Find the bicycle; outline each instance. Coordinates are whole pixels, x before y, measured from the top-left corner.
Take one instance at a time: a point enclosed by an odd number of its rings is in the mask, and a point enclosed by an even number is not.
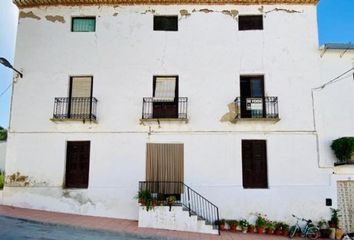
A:
[[[312,222],[312,220],[308,220],[303,218],[299,218],[292,214],[293,217],[297,219],[297,221],[295,225],[290,228],[289,233],[289,237],[292,238],[295,236],[296,232],[300,232],[303,237],[311,239],[318,239],[320,235],[319,228],[316,227]],[[299,222],[300,221],[306,222],[306,225],[302,227],[300,227]]]
[[[346,233],[348,234],[344,234],[342,238],[342,240],[354,240],[354,233]]]

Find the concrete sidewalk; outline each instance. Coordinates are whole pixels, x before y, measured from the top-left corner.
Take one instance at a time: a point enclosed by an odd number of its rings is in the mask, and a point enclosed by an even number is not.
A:
[[[202,239],[211,240],[268,240],[283,240],[288,238],[279,236],[269,235],[248,234],[234,233],[223,231],[220,236],[216,235],[202,234],[176,231],[142,228],[138,228],[138,221],[111,218],[87,216],[46,211],[20,208],[0,205],[0,216],[5,216],[33,220],[41,222],[66,225],[91,229],[115,232],[120,233],[130,233],[136,235],[158,237],[163,237],[181,239],[193,239],[198,240]]]

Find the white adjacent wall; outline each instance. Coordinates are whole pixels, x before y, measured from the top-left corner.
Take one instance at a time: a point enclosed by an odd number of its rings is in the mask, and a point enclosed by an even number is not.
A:
[[[311,89],[323,83],[317,40],[316,7],[311,5],[224,6],[145,6],[55,7],[24,9],[20,16],[16,52],[16,66],[23,70],[24,78],[15,81],[8,144],[6,172],[10,174],[18,172],[28,179],[28,187],[9,186],[4,189],[4,204],[42,209],[85,214],[134,219],[138,218],[138,204],[134,198],[138,187],[138,180],[145,180],[145,147],[147,142],[184,143],[185,151],[185,182],[219,207],[223,218],[249,218],[251,213],[261,212],[276,220],[291,220],[291,213],[315,219],[329,215],[329,207],[325,207],[325,198],[335,198],[335,186],[332,182],[332,168],[319,168]],[[266,96],[278,96],[280,121],[276,123],[264,122],[240,122],[236,124],[219,121],[228,110],[227,105],[240,95],[239,78],[242,74],[264,74]],[[152,80],[154,75],[179,75],[179,95],[188,97],[188,123],[170,122],[140,124],[143,97],[152,96]],[[66,122],[52,122],[54,97],[68,97],[69,77],[75,75],[93,75],[93,96],[98,99],[98,123]],[[267,139],[268,176],[269,189],[242,189],[241,143],[242,139]],[[66,190],[62,188],[65,170],[66,143],[70,140],[91,140],[89,189],[85,190]],[[153,32],[153,14],[179,15],[179,32]],[[264,14],[264,31],[238,31],[237,13],[242,14]],[[72,16],[96,16],[96,33],[74,33],[70,32]]]

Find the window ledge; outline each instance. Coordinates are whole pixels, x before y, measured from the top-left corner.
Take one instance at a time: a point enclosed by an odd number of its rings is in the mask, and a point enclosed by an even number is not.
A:
[[[91,119],[75,119],[67,118],[63,119],[55,118],[50,118],[50,121],[57,123],[64,122],[73,122],[92,123],[96,124],[98,123],[97,120]]]
[[[240,122],[260,122],[275,123],[281,120],[280,118],[235,118],[234,121],[235,123]]]
[[[354,162],[350,162],[346,163],[340,164],[335,164],[334,167],[334,173],[337,174],[345,174],[347,175],[354,174]]]
[[[157,123],[164,122],[181,122],[188,123],[189,119],[187,118],[149,118],[145,119],[140,119],[140,122],[141,124],[145,122],[159,122]]]

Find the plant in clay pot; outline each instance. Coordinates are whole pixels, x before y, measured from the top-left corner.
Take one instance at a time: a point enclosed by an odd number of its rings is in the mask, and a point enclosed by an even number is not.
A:
[[[176,196],[170,196],[166,198],[167,205],[169,206],[169,211],[171,211],[173,205],[175,204],[176,200]]]
[[[275,224],[271,221],[267,221],[266,226],[267,231],[266,232],[271,235],[274,234],[275,228]]]
[[[249,222],[245,219],[241,219],[243,220],[240,220],[239,224],[241,228],[243,233],[247,233],[249,225]]]
[[[257,229],[257,233],[260,234],[264,234],[267,221],[266,216],[267,215],[257,214],[257,218],[255,224],[255,225]]]
[[[255,233],[256,232],[256,228],[255,225],[250,224],[248,228],[248,232],[251,233]]]
[[[227,220],[226,222],[229,226],[230,227],[230,231],[235,232],[236,232],[237,227],[238,225],[238,221],[236,220]]]
[[[274,223],[275,227],[275,234],[278,235],[283,235],[283,223],[281,222],[276,222]]]
[[[288,224],[284,223],[283,224],[282,229],[283,233],[283,237],[284,236],[288,237],[289,235],[289,230],[290,226]]]
[[[223,231],[225,230],[225,226],[226,220],[224,219],[222,219],[214,222],[216,223],[214,224],[218,225],[220,230]]]
[[[331,212],[331,220],[329,221],[328,222],[330,228],[338,228],[339,224],[339,216],[340,218],[339,212],[340,210],[338,209],[330,208]]]

